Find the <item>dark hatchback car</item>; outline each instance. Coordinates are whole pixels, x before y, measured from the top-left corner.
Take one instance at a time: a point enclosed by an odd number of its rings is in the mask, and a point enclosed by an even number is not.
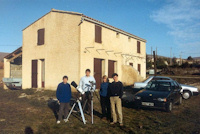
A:
[[[179,85],[179,84],[172,80],[156,80],[148,83],[148,85],[142,90],[136,93],[134,97],[134,103],[137,108],[142,107],[156,108],[160,108],[164,109],[169,112],[171,112],[174,104],[181,104],[182,102],[182,96],[180,92],[181,88]]]

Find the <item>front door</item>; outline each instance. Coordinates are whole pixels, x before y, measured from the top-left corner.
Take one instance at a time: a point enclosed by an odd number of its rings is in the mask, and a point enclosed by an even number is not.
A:
[[[95,57],[94,62],[94,77],[96,81],[96,88],[98,88],[99,90],[100,86],[102,79],[101,80],[102,74],[102,59],[96,59]]]
[[[36,60],[32,60],[32,88],[37,88],[37,79],[38,69],[37,71],[38,61]]]

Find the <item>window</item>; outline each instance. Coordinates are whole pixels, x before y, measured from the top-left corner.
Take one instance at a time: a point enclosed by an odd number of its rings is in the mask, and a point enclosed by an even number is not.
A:
[[[38,32],[38,36],[37,45],[43,45],[44,44],[45,36],[45,29],[39,29]]]
[[[130,62],[129,65],[133,67],[133,63]]]
[[[131,42],[131,37],[128,37],[128,41]]]
[[[140,41],[137,41],[137,53],[141,53],[140,48]]]
[[[138,64],[138,72],[141,73],[141,64]]]
[[[120,34],[118,33],[116,33],[116,37],[119,38]]]
[[[102,38],[101,40],[102,36],[102,28],[99,26],[95,25],[95,42],[100,43],[102,43]]]
[[[111,78],[112,78],[112,74],[115,73],[115,61],[109,60],[108,61],[108,77]]]

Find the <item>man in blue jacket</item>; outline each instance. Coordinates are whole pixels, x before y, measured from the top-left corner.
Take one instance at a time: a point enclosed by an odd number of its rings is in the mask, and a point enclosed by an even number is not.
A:
[[[56,96],[60,103],[59,112],[57,123],[58,125],[62,119],[63,114],[64,112],[64,121],[67,122],[67,119],[66,119],[69,112],[69,104],[71,97],[71,88],[69,84],[67,83],[68,79],[68,77],[66,76],[63,77],[63,82],[60,83],[57,88],[56,95]]]

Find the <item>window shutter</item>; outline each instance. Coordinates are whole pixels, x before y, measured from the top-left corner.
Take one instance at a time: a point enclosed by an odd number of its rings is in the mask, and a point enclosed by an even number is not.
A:
[[[141,53],[140,48],[140,43],[141,42],[137,41],[137,53]]]
[[[138,72],[141,73],[141,66],[142,65],[138,64]]]
[[[102,32],[102,28],[99,26],[95,25],[95,42],[100,43],[102,43],[102,39],[101,41],[102,36],[101,38]]]
[[[39,29],[38,32],[38,43],[36,44],[40,45],[43,45],[44,44],[45,36],[45,29]]]
[[[112,74],[114,73],[115,69],[115,64],[114,66],[115,61],[109,60],[108,63],[108,77],[111,78],[112,78]]]

